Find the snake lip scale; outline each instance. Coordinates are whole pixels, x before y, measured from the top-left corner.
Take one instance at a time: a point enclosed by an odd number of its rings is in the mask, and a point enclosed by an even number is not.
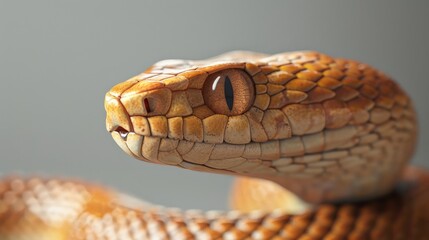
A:
[[[59,179],[8,177],[0,179],[0,240],[15,239],[94,239],[300,239],[354,240],[361,239],[429,239],[429,173],[425,170],[408,166],[416,145],[417,126],[416,115],[411,99],[394,80],[382,72],[366,64],[352,60],[332,57],[315,51],[299,51],[269,55],[260,53],[235,51],[204,60],[166,60],[156,63],[142,73],[114,86],[105,96],[106,128],[119,147],[130,156],[146,162],[177,167],[190,170],[238,176],[231,193],[231,207],[236,210],[228,212],[183,211],[150,204],[99,185],[78,181]]]

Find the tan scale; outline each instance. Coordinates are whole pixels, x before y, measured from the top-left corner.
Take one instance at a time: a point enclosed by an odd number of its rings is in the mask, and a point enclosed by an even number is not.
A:
[[[428,239],[429,210],[426,204],[429,198],[429,173],[407,166],[416,145],[416,115],[411,101],[398,84],[381,72],[367,65],[352,60],[335,58],[316,52],[303,51],[271,55],[248,52],[232,52],[205,60],[166,60],[155,64],[142,73],[112,88],[105,96],[106,127],[120,148],[131,156],[144,161],[199,171],[240,176],[233,188],[231,204],[235,212],[215,212],[183,211],[152,205],[102,187],[75,181],[12,177],[0,180],[0,239],[233,239]]]

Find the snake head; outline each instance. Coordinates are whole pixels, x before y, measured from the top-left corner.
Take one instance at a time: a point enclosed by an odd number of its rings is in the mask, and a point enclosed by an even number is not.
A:
[[[337,59],[315,52],[294,52],[269,56],[262,54],[243,52],[233,52],[210,59],[200,61],[182,60],[169,60],[158,62],[143,73],[115,86],[106,94],[105,103],[107,129],[120,147],[131,156],[152,163],[171,165],[193,170],[217,173],[266,178],[277,182],[302,196],[311,184],[325,193],[330,191],[329,197],[323,196],[322,200],[352,197],[356,195],[371,196],[391,189],[395,182],[394,178],[409,158],[415,136],[413,125],[415,121],[408,98],[397,85],[382,73],[364,64],[349,60]],[[394,107],[398,118],[408,123],[400,123],[402,130],[393,133],[401,136],[402,149],[384,150],[392,144],[380,132],[388,131],[388,125],[395,124]],[[354,183],[357,187],[351,188],[347,185],[359,175],[367,174],[370,183]],[[375,160],[387,151],[393,155],[381,165],[375,164]],[[368,170],[356,171],[350,169],[359,167]],[[348,188],[340,191],[340,187]]]
[[[204,61],[168,60],[157,63],[143,73],[113,87],[106,95],[105,108],[107,112],[107,129],[121,148],[133,157],[154,163],[174,165],[190,169],[224,173],[267,172],[275,170],[263,162],[280,159],[279,140],[291,137],[291,126],[281,107],[289,101],[298,101],[287,96],[283,84],[293,76],[285,74],[274,74],[270,81],[266,74],[274,70],[268,66],[259,66],[256,60],[267,56],[262,54],[235,52]]]

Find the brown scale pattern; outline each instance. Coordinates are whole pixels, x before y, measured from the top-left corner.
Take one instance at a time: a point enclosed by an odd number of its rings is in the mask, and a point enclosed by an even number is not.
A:
[[[239,182],[240,190],[235,192],[234,200],[239,202],[237,206],[240,211],[224,212],[202,212],[195,210],[182,211],[174,209],[168,209],[139,202],[109,190],[82,182],[36,178],[28,179],[13,177],[3,179],[0,186],[0,239],[71,239],[75,240],[88,239],[137,239],[291,239],[309,240],[324,239],[328,240],[353,239],[398,239],[427,239],[428,233],[426,227],[429,223],[429,209],[427,205],[429,185],[429,173],[411,167],[402,178],[403,183],[416,184],[411,187],[401,190],[377,200],[351,204],[323,204],[312,210],[308,210],[303,213],[294,215],[285,213],[282,208],[290,203],[290,198],[282,188],[274,185],[270,182],[244,179]],[[259,211],[252,210],[254,207],[264,209]]]
[[[180,60],[166,60],[157,63],[143,73],[113,87],[105,96],[106,126],[116,143],[128,154],[143,161],[200,171],[271,180],[239,180],[234,188],[232,204],[240,212],[218,213],[183,212],[153,206],[135,201],[123,195],[95,186],[67,181],[14,178],[0,181],[0,239],[301,239],[426,239],[429,214],[424,203],[427,199],[427,173],[410,168],[401,181],[401,175],[414,150],[417,130],[415,113],[410,99],[397,84],[384,74],[368,65],[351,60],[334,58],[317,52],[295,52],[272,55],[244,52],[233,52],[202,61]],[[409,186],[391,193],[398,182]],[[232,101],[227,92],[227,84],[232,85]],[[265,210],[260,212],[250,211],[256,209]]]

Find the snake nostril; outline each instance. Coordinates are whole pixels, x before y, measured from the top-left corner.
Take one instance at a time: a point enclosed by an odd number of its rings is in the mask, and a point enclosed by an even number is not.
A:
[[[144,106],[146,110],[147,113],[150,113],[151,112],[150,103],[149,105],[149,100],[146,98],[144,98],[143,103],[144,101]]]

